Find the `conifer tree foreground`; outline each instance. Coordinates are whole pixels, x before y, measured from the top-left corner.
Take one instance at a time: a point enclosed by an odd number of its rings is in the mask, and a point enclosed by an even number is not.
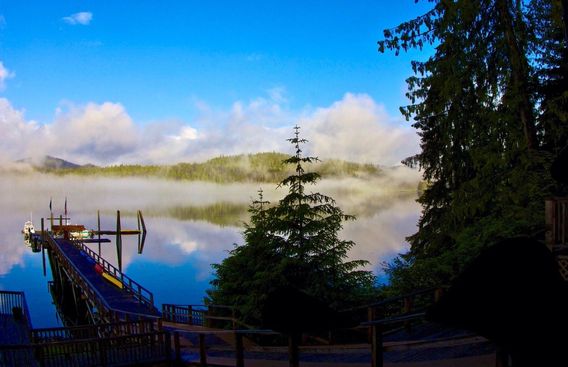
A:
[[[294,137],[287,140],[294,146],[296,152],[282,163],[295,166],[294,173],[282,181],[278,187],[288,187],[288,193],[274,207],[264,200],[260,191],[259,200],[254,201],[249,208],[251,215],[250,224],[246,225],[244,233],[245,244],[234,248],[228,257],[219,264],[214,264],[215,278],[211,283],[213,288],[208,291],[208,302],[216,304],[223,304],[237,307],[244,321],[255,324],[260,322],[260,311],[267,294],[279,287],[293,287],[321,300],[333,307],[338,308],[362,301],[372,293],[374,277],[370,271],[360,270],[369,262],[362,260],[347,260],[348,251],[356,244],[352,241],[344,240],[338,236],[344,220],[355,220],[353,216],[344,214],[331,197],[309,191],[309,186],[315,185],[320,178],[319,173],[306,171],[304,167],[319,160],[317,157],[303,156],[302,145],[308,141],[300,137],[300,128],[296,125]]]
[[[433,52],[425,61],[412,61],[413,75],[407,79],[409,105],[400,108],[407,120],[411,120],[421,138],[421,152],[405,161],[409,166],[419,166],[428,185],[418,200],[424,209],[418,224],[418,232],[408,238],[411,247],[409,252],[396,259],[387,270],[392,288],[401,294],[417,288],[447,284],[469,264],[483,248],[510,237],[540,235],[544,228],[544,201],[547,196],[566,195],[568,189],[552,181],[549,169],[552,160],[568,142],[568,2],[564,0],[531,0],[431,1],[432,7],[426,14],[384,31],[384,39],[378,42],[380,53],[390,49],[396,53],[428,46]]]

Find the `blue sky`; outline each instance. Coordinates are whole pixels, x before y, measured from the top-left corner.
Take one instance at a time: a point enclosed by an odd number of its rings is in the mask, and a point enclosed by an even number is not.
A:
[[[416,53],[398,56],[377,53],[376,44],[384,29],[423,13],[428,5],[409,0],[393,1],[79,1],[34,1],[0,0],[0,120],[2,129],[18,129],[21,141],[0,143],[0,155],[12,160],[21,155],[49,154],[102,164],[201,160],[216,154],[245,153],[260,149],[281,149],[281,141],[258,144],[246,138],[222,139],[230,134],[249,133],[262,140],[281,139],[290,131],[281,131],[298,122],[314,136],[314,152],[334,155],[322,148],[336,137],[331,130],[346,132],[352,145],[362,138],[348,135],[354,129],[374,128],[373,121],[382,128],[370,135],[376,137],[392,132],[406,147],[392,147],[390,134],[384,147],[407,155],[417,148],[417,140],[407,138],[397,107],[406,103],[404,79],[410,75],[410,59],[425,57]],[[351,153],[347,143],[339,156],[355,160],[391,164],[404,156],[381,158],[386,153],[369,146],[371,153]],[[16,147],[29,135],[44,137],[46,148]],[[87,141],[69,133],[60,134],[63,129],[86,135]],[[107,137],[114,134],[134,135],[123,140]],[[61,143],[78,138],[77,143],[64,148]],[[174,152],[164,152],[173,144]]]

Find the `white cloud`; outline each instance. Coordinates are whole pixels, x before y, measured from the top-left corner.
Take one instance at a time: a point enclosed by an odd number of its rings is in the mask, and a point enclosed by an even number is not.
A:
[[[342,100],[334,103],[331,107],[318,109],[315,113],[302,119],[300,123],[307,137],[310,141],[309,148],[313,154],[327,158],[335,158],[368,163],[379,163],[387,165],[394,165],[399,164],[401,160],[418,152],[419,138],[413,129],[394,124],[383,106],[377,104],[369,95],[362,95],[346,94]]]
[[[3,137],[0,141],[0,156],[6,161],[49,154],[82,164],[175,163],[185,161],[201,161],[216,156],[270,151],[291,152],[290,144],[285,140],[292,135],[292,126],[299,122],[304,137],[310,141],[306,147],[306,152],[318,156],[322,159],[337,158],[355,161],[389,165],[398,164],[400,160],[418,151],[418,138],[412,129],[394,124],[383,108],[367,95],[346,94],[342,99],[327,107],[298,112],[290,111],[283,96],[283,91],[272,90],[267,98],[257,98],[248,102],[237,101],[227,110],[214,109],[199,100],[199,116],[191,123],[173,120],[156,122],[142,126],[135,123],[121,104],[108,102],[100,104],[91,103],[81,106],[71,105],[62,109],[58,108],[53,121],[45,124],[25,120],[24,112],[13,108],[7,99],[0,99],[0,127]]]
[[[2,61],[0,61],[0,91],[4,90],[5,88],[5,81],[10,78],[14,77],[15,74],[7,69],[4,65]]]
[[[63,17],[62,20],[68,24],[73,25],[87,25],[91,22],[93,15],[91,12],[79,12],[73,14],[69,16]]]
[[[46,154],[84,163],[90,162],[102,164],[107,163],[115,163],[116,159],[127,153],[138,150],[139,132],[131,119],[121,105],[108,102],[101,104],[90,103],[84,106],[71,108],[64,112],[58,108],[54,122],[42,125],[34,121],[25,121],[24,112],[14,109],[6,98],[0,98],[0,130],[3,135],[0,145],[0,156],[2,161],[41,156]]]
[[[26,121],[24,118],[24,113],[13,108],[8,100],[4,98],[0,98],[0,133],[3,139],[0,139],[0,162],[4,163],[16,159],[27,157],[27,152],[31,147],[35,145],[34,137],[39,128],[38,124],[34,121]]]
[[[183,126],[180,130],[178,135],[174,135],[170,136],[175,140],[183,141],[190,140],[195,140],[199,137],[198,136],[197,130],[189,126]]]
[[[63,152],[68,156],[88,160],[92,157],[99,162],[111,162],[117,157],[137,149],[139,132],[132,120],[121,104],[106,102],[102,104],[89,103],[85,106],[73,107],[67,112],[60,112],[53,123],[45,126],[45,132],[44,137],[46,146],[53,150]]]

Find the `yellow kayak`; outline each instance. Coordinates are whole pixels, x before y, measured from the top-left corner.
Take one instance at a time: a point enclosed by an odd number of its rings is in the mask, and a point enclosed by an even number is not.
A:
[[[122,282],[113,276],[107,273],[108,272],[103,272],[102,274],[103,278],[104,278],[111,283],[121,289],[123,288],[123,286]]]

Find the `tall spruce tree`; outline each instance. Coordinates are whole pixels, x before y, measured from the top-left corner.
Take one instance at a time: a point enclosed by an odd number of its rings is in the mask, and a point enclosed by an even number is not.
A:
[[[406,160],[406,164],[420,166],[429,185],[419,199],[423,209],[418,232],[409,238],[411,248],[409,253],[396,260],[388,270],[394,286],[403,291],[412,288],[448,282],[484,247],[503,238],[521,234],[530,235],[543,228],[544,197],[550,194],[551,182],[548,168],[552,151],[547,151],[547,141],[566,134],[566,84],[553,92],[553,96],[546,96],[541,87],[554,82],[544,54],[557,46],[556,55],[565,53],[566,43],[551,42],[546,32],[557,34],[562,25],[549,9],[553,6],[562,8],[562,1],[535,0],[528,3],[516,0],[448,1],[433,1],[433,8],[424,15],[384,32],[384,39],[378,42],[379,51],[393,50],[397,53],[410,48],[421,48],[427,44],[435,47],[434,54],[424,62],[412,61],[414,76],[407,79],[410,105],[400,108],[406,118],[411,119],[421,138],[421,153]],[[546,20],[535,17],[530,21],[531,12],[547,16]],[[537,26],[540,21],[550,26],[545,32]],[[555,149],[566,142],[554,141]],[[551,62],[560,64],[559,57]],[[543,101],[555,101],[547,106]],[[541,61],[535,60],[534,55],[539,56]]]
[[[250,207],[251,219],[244,232],[245,245],[238,246],[219,264],[214,264],[215,278],[211,283],[213,288],[208,291],[208,302],[236,306],[243,319],[251,324],[260,324],[260,311],[266,297],[271,291],[280,287],[292,287],[319,299],[336,308],[350,305],[367,299],[373,293],[374,277],[372,273],[361,268],[369,263],[363,260],[347,260],[349,250],[355,245],[353,241],[343,240],[338,236],[344,220],[354,220],[353,216],[344,214],[331,197],[309,191],[307,186],[316,184],[320,177],[317,173],[305,171],[304,166],[317,161],[316,157],[303,156],[302,145],[308,141],[300,137],[300,128],[296,125],[294,137],[287,140],[294,146],[295,153],[282,163],[295,166],[294,174],[281,181],[279,187],[288,187],[288,193],[274,206],[263,200],[262,193]]]
[[[308,191],[308,186],[315,185],[320,178],[318,173],[305,171],[304,166],[317,161],[318,157],[303,156],[302,145],[308,141],[300,137],[300,128],[296,125],[294,138],[287,139],[294,147],[296,153],[283,162],[295,166],[295,173],[282,181],[278,187],[288,187],[288,193],[275,207],[270,209],[270,214],[273,219],[272,228],[275,233],[285,239],[284,253],[287,261],[285,276],[293,285],[311,295],[328,302],[331,306],[336,307],[361,299],[365,292],[369,292],[373,283],[373,277],[370,272],[358,269],[368,264],[366,260],[354,260],[346,261],[350,249],[356,244],[352,241],[339,239],[339,234],[343,221],[354,220],[353,216],[344,214],[332,197],[320,193]]]

